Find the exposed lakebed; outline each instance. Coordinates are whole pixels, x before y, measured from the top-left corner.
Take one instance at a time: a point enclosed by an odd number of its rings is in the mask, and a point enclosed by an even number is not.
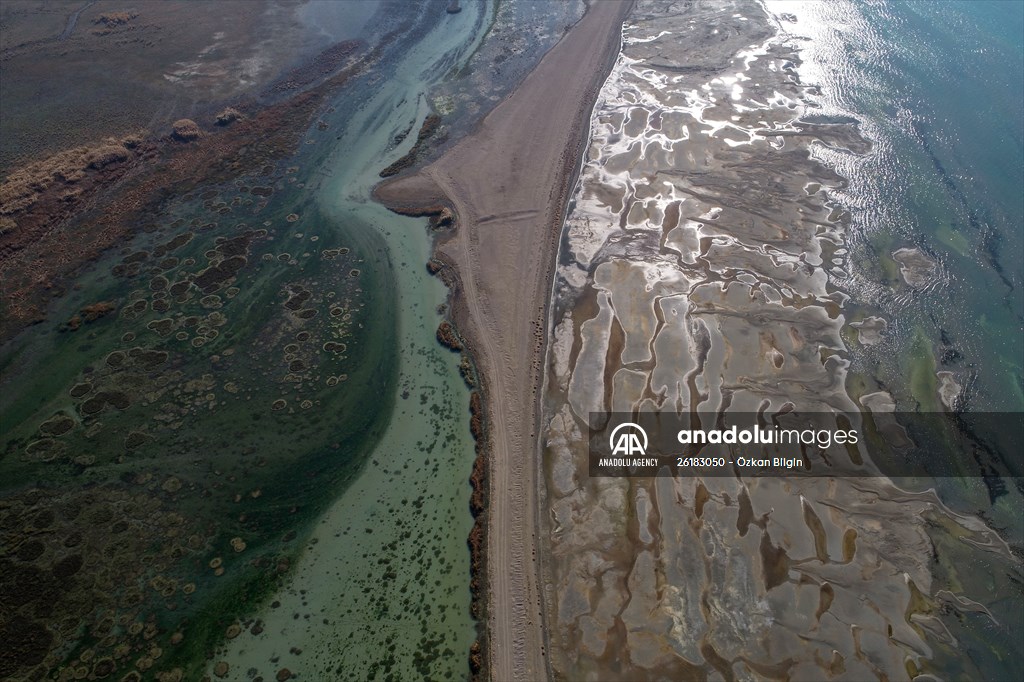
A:
[[[822,82],[805,79],[800,41],[785,32],[786,23],[754,3],[696,4],[679,13],[669,2],[638,2],[623,29],[623,50],[594,108],[591,144],[566,224],[553,296],[543,456],[548,512],[542,527],[551,546],[545,560],[554,670],[571,678],[693,678],[896,679],[965,668],[974,676],[1007,675],[1006,657],[1020,613],[1019,564],[1006,541],[982,520],[1011,518],[1021,496],[1011,483],[1018,463],[993,455],[993,466],[1010,482],[990,497],[968,451],[959,453],[971,473],[962,479],[904,481],[911,493],[881,477],[590,478],[587,473],[588,428],[608,412],[688,414],[709,426],[725,413],[939,410],[956,403],[957,371],[937,372],[937,350],[924,330],[905,334],[906,319],[879,300],[914,300],[950,281],[937,259],[903,237],[870,235],[850,213],[869,201],[850,192],[850,171],[881,153],[853,115],[823,105]],[[892,276],[872,285],[866,260],[881,251]],[[878,367],[864,359],[894,353],[907,365]],[[1006,530],[1006,540],[1019,541],[1019,520]],[[959,571],[966,561],[984,570]]]

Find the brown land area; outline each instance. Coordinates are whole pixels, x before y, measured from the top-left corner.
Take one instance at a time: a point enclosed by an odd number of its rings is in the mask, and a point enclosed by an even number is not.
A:
[[[583,18],[552,49],[512,95],[493,110],[473,133],[417,174],[383,183],[376,193],[383,203],[406,212],[419,208],[449,206],[456,213],[457,231],[437,246],[436,258],[455,271],[447,279],[454,287],[452,319],[471,350],[481,377],[486,403],[484,419],[489,447],[486,557],[488,590],[487,643],[491,678],[500,682],[549,678],[536,550],[538,461],[535,456],[538,427],[538,401],[546,339],[546,313],[564,213],[587,137],[591,108],[618,52],[621,25],[631,2],[592,2]]]

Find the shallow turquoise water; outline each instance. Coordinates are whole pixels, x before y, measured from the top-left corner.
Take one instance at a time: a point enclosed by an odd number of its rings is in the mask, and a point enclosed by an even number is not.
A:
[[[376,234],[382,241],[378,254],[395,277],[396,295],[393,314],[398,340],[398,380],[379,396],[379,404],[395,402],[391,419],[359,475],[319,520],[292,576],[256,616],[263,625],[261,633],[245,632],[215,658],[229,662],[231,679],[245,679],[253,668],[269,680],[283,667],[312,679],[461,679],[469,675],[468,652],[476,632],[470,613],[470,558],[466,542],[471,526],[468,478],[474,455],[469,427],[468,392],[458,371],[459,356],[441,347],[434,338],[448,290],[425,270],[432,241],[424,220],[399,217],[369,199],[372,188],[380,180],[378,171],[408,151],[414,140],[391,143],[404,130],[418,127],[428,112],[425,94],[470,53],[481,38],[486,6],[478,3],[438,23],[417,42],[404,45],[400,57],[344,90],[323,117],[333,135],[327,144],[314,130],[308,134],[313,144],[300,162],[309,166],[308,192],[328,218],[322,229]],[[381,409],[371,398],[364,409]]]

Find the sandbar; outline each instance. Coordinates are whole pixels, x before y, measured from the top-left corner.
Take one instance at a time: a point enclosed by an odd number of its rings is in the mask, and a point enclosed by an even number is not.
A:
[[[537,680],[549,677],[536,551],[538,476],[537,440],[538,402],[546,340],[546,313],[566,204],[580,165],[594,101],[619,52],[622,21],[630,10],[631,2],[594,2],[514,92],[482,120],[476,130],[418,173],[388,181],[377,188],[376,197],[390,207],[405,209],[443,205],[455,211],[457,228],[451,236],[439,242],[434,256],[454,269],[452,319],[469,346],[483,382],[489,454],[487,524],[487,652],[492,680]]]

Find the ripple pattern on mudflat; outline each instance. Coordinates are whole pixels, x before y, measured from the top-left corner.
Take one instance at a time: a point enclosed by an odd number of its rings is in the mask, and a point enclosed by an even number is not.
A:
[[[800,679],[902,677],[925,669],[935,646],[949,646],[952,639],[936,617],[928,524],[987,543],[993,535],[978,521],[951,513],[931,494],[907,495],[883,478],[624,479],[587,477],[587,433],[591,413],[644,411],[694,414],[706,424],[724,412],[856,412],[861,408],[845,389],[850,354],[843,337],[849,293],[838,286],[847,275],[845,231],[848,216],[833,196],[847,184],[837,169],[872,150],[853,120],[813,116],[818,89],[799,80],[799,50],[777,34],[770,18],[755,3],[697,4],[680,12],[672,3],[640,0],[623,29],[623,50],[594,107],[591,142],[565,228],[553,298],[542,455],[547,509],[546,597],[554,671],[574,679],[791,677]]]

